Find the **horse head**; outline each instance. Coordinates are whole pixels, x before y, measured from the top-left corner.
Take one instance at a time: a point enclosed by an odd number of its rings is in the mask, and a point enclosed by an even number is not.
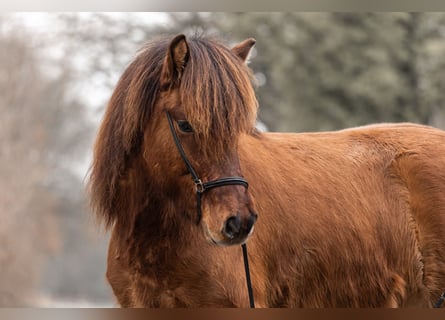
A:
[[[181,35],[174,38],[169,45],[162,63],[159,90],[151,120],[144,133],[143,152],[151,182],[158,186],[158,191],[169,198],[176,208],[181,208],[190,221],[197,221],[202,228],[207,239],[213,243],[220,245],[242,244],[251,233],[257,217],[247,186],[238,182],[243,180],[237,150],[238,136],[253,130],[256,108],[256,102],[244,61],[255,41],[248,40],[235,47],[232,51],[216,43],[195,39],[189,42]],[[223,183],[204,192],[203,186],[212,181],[229,181],[225,177],[237,177],[234,183]]]

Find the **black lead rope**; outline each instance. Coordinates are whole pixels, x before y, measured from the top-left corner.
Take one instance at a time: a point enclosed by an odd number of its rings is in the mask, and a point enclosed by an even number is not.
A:
[[[173,121],[168,111],[166,111],[166,114],[171,132],[178,151],[194,181],[196,189],[197,203],[197,223],[199,224],[202,215],[201,206],[201,197],[204,192],[213,188],[230,185],[239,185],[244,186],[247,190],[248,186],[248,182],[242,177],[230,177],[222,178],[206,182],[203,183],[197,174],[187,157],[174,127]],[[249,267],[247,249],[245,242],[242,247],[244,263],[249,300],[251,308],[255,308]]]
[[[251,308],[255,308],[255,306],[253,292],[250,275],[249,263],[248,261],[247,246],[245,242],[243,245],[242,243],[242,249],[244,261],[244,265],[245,269],[247,286],[249,299],[250,307]]]

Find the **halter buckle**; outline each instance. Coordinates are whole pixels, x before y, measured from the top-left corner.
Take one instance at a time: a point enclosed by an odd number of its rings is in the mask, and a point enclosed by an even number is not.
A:
[[[195,185],[196,189],[196,192],[201,194],[202,193],[205,191],[205,187],[203,181],[202,183],[201,179],[196,179],[198,180],[194,180]]]

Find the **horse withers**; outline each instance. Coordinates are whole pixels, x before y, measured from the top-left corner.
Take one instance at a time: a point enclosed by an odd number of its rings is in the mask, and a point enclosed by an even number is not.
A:
[[[245,279],[242,253],[238,245],[248,242],[252,284],[256,305],[260,307],[431,307],[445,287],[445,132],[431,127],[412,124],[385,124],[324,133],[260,133],[255,128],[257,104],[252,83],[252,74],[245,62],[255,41],[248,39],[231,49],[212,39],[180,36],[172,38],[159,38],[148,43],[124,72],[116,87],[106,110],[96,141],[89,185],[92,206],[97,215],[112,232],[109,249],[107,277],[120,305],[126,307],[248,307],[249,303]]]

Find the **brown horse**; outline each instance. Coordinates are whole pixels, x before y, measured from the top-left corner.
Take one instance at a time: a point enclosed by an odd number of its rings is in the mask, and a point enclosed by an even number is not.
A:
[[[242,251],[238,245],[248,241],[253,293],[258,307],[364,307],[431,306],[445,288],[445,132],[430,127],[412,124],[378,125],[334,132],[289,134],[281,133],[261,133],[255,130],[257,105],[250,72],[245,61],[254,43],[251,38],[230,49],[216,41],[199,37],[188,39],[181,35],[171,39],[162,38],[148,43],[124,72],[110,100],[96,142],[90,180],[91,203],[96,213],[112,230],[109,252],[107,277],[121,306],[172,307],[247,307],[249,303],[245,281]],[[217,186],[200,193],[195,190],[212,184]]]

